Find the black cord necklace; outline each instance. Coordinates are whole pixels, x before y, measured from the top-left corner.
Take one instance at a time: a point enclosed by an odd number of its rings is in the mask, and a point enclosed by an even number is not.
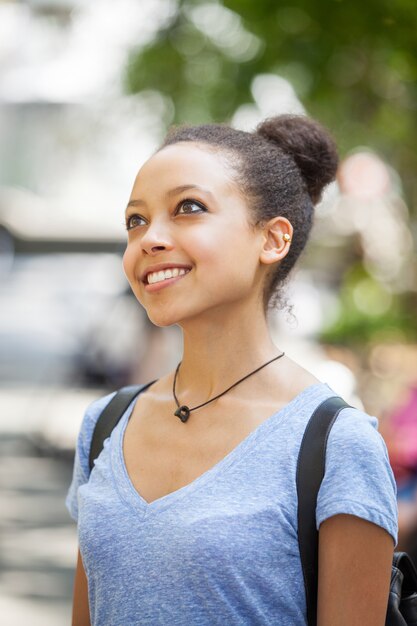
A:
[[[173,384],[173,394],[177,407],[177,409],[174,414],[184,423],[188,420],[191,412],[204,406],[212,402],[225,394],[233,388],[245,380],[250,376],[256,373],[260,370],[265,367],[272,362],[284,356],[284,351],[281,354],[268,361],[236,382],[224,391],[211,399],[201,404],[191,408],[185,405],[180,405],[179,401],[176,395],[175,390],[177,377],[181,362],[178,365],[175,372]]]

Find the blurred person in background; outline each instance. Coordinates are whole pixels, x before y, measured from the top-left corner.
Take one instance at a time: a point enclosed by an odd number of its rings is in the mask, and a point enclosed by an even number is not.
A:
[[[391,464],[397,484],[399,523],[398,549],[408,552],[417,566],[417,383],[405,390],[404,397],[393,411],[384,418],[382,433],[387,444]]]
[[[137,175],[126,212],[128,239],[123,264],[133,292],[155,326],[180,325],[183,335],[183,357],[176,369],[151,384],[131,403],[105,444],[90,475],[88,459],[93,430],[99,416],[114,394],[96,400],[86,411],[77,442],[73,479],[66,500],[71,516],[78,522],[79,550],[74,589],[73,624],[77,626],[152,624],[256,624],[306,625],[306,603],[297,534],[296,463],[305,427],[314,410],[326,399],[335,395],[333,390],[287,356],[272,342],[267,319],[268,307],[283,303],[282,288],[308,240],[315,208],[324,187],[335,178],[338,152],[327,131],[314,121],[302,116],[279,116],[263,121],[252,134],[219,125],[174,128]],[[322,626],[382,626],[385,622],[393,551],[397,541],[396,489],[384,442],[377,429],[377,420],[352,407],[340,412],[328,441],[325,476],[317,500],[316,523],[319,533],[318,623]]]

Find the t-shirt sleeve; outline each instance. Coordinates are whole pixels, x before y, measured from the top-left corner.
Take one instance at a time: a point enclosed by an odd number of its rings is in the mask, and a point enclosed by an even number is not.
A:
[[[78,522],[78,491],[79,487],[88,482],[90,472],[89,465],[89,456],[91,443],[94,430],[97,421],[102,411],[109,402],[116,392],[113,392],[91,403],[87,408],[82,421],[76,444],[74,460],[72,481],[66,496],[65,504],[72,518]]]
[[[317,530],[324,520],[337,514],[351,514],[376,524],[385,529],[392,537],[396,547],[398,539],[398,527],[397,490],[385,443],[378,430],[378,420],[358,410],[349,408],[341,411],[330,432],[327,447],[324,477],[318,494],[316,512],[316,524]]]

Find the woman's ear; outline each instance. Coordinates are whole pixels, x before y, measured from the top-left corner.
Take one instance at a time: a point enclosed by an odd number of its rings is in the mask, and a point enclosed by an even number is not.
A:
[[[280,217],[275,217],[264,224],[263,231],[263,243],[260,255],[260,262],[266,264],[272,264],[278,262],[288,254],[290,248],[293,232],[293,228],[288,219],[278,216]]]

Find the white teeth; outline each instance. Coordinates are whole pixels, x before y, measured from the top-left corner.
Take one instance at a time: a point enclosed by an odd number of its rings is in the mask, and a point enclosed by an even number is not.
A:
[[[164,270],[150,273],[147,276],[148,284],[152,284],[188,273],[189,270],[182,268],[172,268]]]

